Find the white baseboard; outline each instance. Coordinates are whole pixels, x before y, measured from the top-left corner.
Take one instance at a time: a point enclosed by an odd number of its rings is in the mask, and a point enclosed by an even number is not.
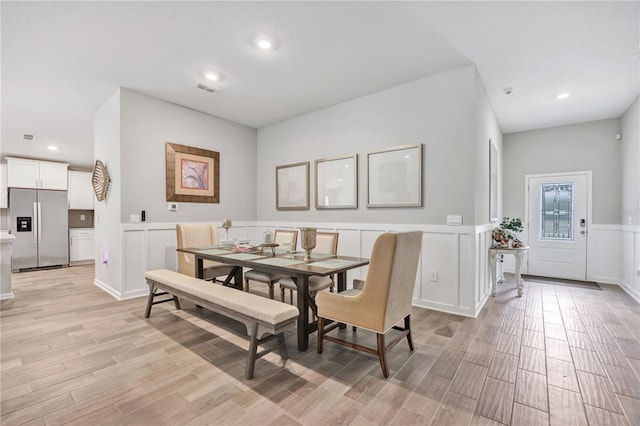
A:
[[[122,300],[120,291],[118,292],[109,286],[98,279],[94,279],[94,285],[95,285],[103,290],[113,297],[118,300]]]
[[[1,293],[0,296],[0,300],[5,300],[15,298],[15,296],[12,291],[8,293]]]

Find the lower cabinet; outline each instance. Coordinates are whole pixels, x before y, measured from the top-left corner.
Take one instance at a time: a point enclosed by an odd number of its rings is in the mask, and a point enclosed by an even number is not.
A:
[[[70,262],[78,262],[95,261],[94,229],[86,228],[69,229],[69,258]]]

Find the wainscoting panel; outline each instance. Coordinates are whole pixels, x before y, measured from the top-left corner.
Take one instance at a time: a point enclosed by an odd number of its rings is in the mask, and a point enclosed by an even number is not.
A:
[[[325,223],[264,223],[244,222],[234,224],[229,233],[229,239],[248,239],[255,243],[262,241],[263,232],[267,229],[297,229],[302,226],[309,226],[324,230],[339,231],[339,252],[344,255],[358,257],[369,257],[375,240],[381,233],[394,230],[398,231],[419,230],[423,232],[422,255],[414,295],[414,305],[474,317],[486,301],[490,286],[487,262],[487,226],[475,227],[434,225]],[[177,263],[176,256],[175,223],[122,224],[123,282],[123,293],[116,292],[103,282],[103,288],[120,299],[140,296],[147,294],[147,287],[144,281],[144,272],[149,269],[164,268],[175,270]],[[347,277],[347,287],[351,287],[353,278],[365,279],[368,268],[364,267],[348,272]],[[225,239],[225,230],[219,227],[220,241]],[[437,272],[437,281],[431,281],[433,271]]]

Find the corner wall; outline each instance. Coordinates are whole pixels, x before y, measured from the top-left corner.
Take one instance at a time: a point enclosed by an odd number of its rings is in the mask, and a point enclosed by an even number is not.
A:
[[[134,297],[146,294],[147,290],[143,273],[152,268],[175,266],[175,228],[154,233],[150,239],[142,239],[141,234],[124,232],[132,214],[138,214],[145,209],[148,224],[158,223],[205,222],[221,223],[225,218],[254,221],[256,216],[256,129],[234,123],[125,89],[121,89],[96,113],[94,151],[97,159],[103,160],[107,165],[112,181],[107,200],[96,203],[95,227],[96,231],[96,284],[119,299]],[[178,211],[172,213],[167,209],[165,170],[165,141],[220,152],[220,203],[178,203]],[[133,252],[145,250],[144,259],[154,259],[152,263],[135,261],[138,255],[132,257]],[[104,253],[109,253],[108,265],[101,263]]]

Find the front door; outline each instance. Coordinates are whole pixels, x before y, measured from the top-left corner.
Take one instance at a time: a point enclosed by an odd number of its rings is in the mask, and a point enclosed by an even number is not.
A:
[[[590,195],[590,171],[572,174],[540,175],[527,176],[527,213],[529,254],[527,272],[531,275],[578,280],[586,280],[587,236],[589,220],[588,216],[588,202]]]

